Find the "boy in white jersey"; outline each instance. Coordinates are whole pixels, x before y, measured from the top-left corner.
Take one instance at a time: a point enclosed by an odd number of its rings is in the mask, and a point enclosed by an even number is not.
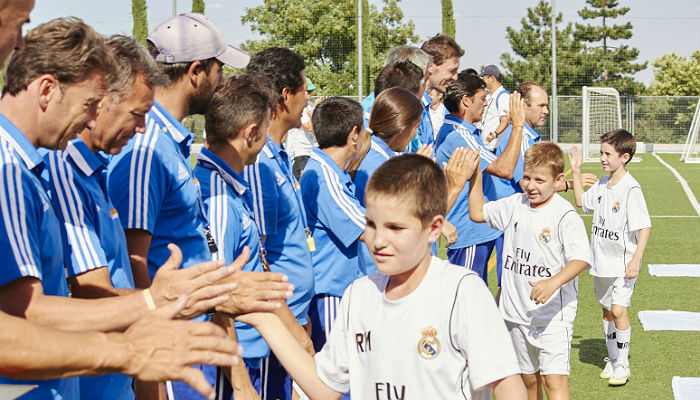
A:
[[[526,393],[508,334],[490,292],[477,274],[432,256],[431,245],[440,235],[446,209],[447,187],[443,173],[433,161],[414,153],[391,158],[377,169],[368,182],[366,193],[366,242],[379,272],[359,279],[350,285],[344,293],[335,323],[322,350],[312,359],[293,339],[273,314],[248,314],[239,318],[258,329],[292,377],[311,399],[337,399],[345,392],[358,399],[491,399],[491,388],[497,399],[526,399]]]
[[[608,351],[605,368],[600,374],[601,379],[609,379],[609,385],[624,385],[631,374],[628,360],[631,329],[627,310],[642,261],[642,257],[650,234],[651,223],[644,197],[640,185],[625,168],[635,153],[636,143],[635,137],[625,130],[619,129],[604,134],[601,138],[600,158],[603,169],[610,174],[603,177],[585,193],[581,181],[581,155],[575,146],[569,156],[573,174],[576,205],[588,213],[593,211],[593,220],[591,230],[591,255],[596,297],[603,308],[603,325]]]
[[[589,265],[589,248],[585,226],[572,205],[555,192],[557,185],[563,184],[564,156],[560,148],[552,142],[539,142],[525,152],[523,177],[521,181],[524,193],[516,193],[509,197],[486,203],[483,195],[481,170],[477,167],[470,181],[469,207],[470,218],[476,222],[486,222],[494,228],[504,232],[502,290],[499,306],[514,345],[523,378],[531,400],[542,399],[542,380],[548,399],[568,399],[569,356],[572,337],[572,330],[577,308],[577,275]]]

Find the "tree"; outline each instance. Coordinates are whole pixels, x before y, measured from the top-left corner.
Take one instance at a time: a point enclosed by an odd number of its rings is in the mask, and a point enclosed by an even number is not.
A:
[[[507,27],[507,38],[514,54],[504,52],[501,56],[501,65],[507,69],[502,77],[505,88],[514,89],[519,82],[532,81],[542,85],[550,94],[552,77],[551,64],[551,21],[552,9],[548,2],[540,1],[536,7],[527,9],[527,17],[521,19],[521,29],[517,30],[512,27]],[[583,51],[584,47],[580,42],[574,39],[572,23],[568,23],[563,29],[558,28],[556,32],[557,46],[557,79],[558,94],[565,95],[581,94],[581,86],[590,86],[593,82],[595,65]],[[556,17],[557,27],[561,25],[562,15],[560,12]]]
[[[132,36],[140,43],[145,45],[148,34],[147,11],[146,0],[132,0],[132,11],[133,21]]]
[[[192,3],[192,13],[199,13],[204,14],[205,10],[205,5],[204,0],[193,0]]]
[[[441,0],[442,6],[442,33],[451,37],[454,38],[456,34],[456,25],[454,17],[453,4],[452,0]]]
[[[349,0],[265,0],[263,5],[248,9],[242,19],[242,23],[250,25],[252,30],[259,33],[264,37],[260,40],[248,40],[241,46],[252,54],[265,48],[275,46],[290,48],[301,56],[307,64],[306,72],[318,87],[321,94],[352,95],[357,94],[357,2]],[[375,5],[363,4],[364,33],[363,38],[363,69],[365,93],[372,90],[373,79],[380,70],[387,52],[392,48],[404,44],[417,42],[418,38],[414,33],[414,26],[412,22],[402,23],[403,13],[398,5],[398,0],[383,0],[383,6],[380,11]]]
[[[617,47],[613,46],[613,41],[627,40],[633,36],[631,22],[620,25],[613,24],[610,20],[623,16],[629,12],[630,7],[618,7],[618,0],[585,0],[591,8],[585,7],[577,13],[583,20],[600,20],[600,25],[590,25],[576,24],[575,39],[588,44],[586,50],[597,63],[596,72],[596,82],[605,86],[611,86],[617,88],[620,92],[634,94],[643,90],[643,86],[634,80],[631,75],[646,68],[647,63],[633,63],[639,57],[639,50],[622,44]]]
[[[654,71],[654,76],[651,84],[645,94],[659,96],[700,96],[700,51],[695,50],[688,58],[674,53],[665,54],[655,59],[653,63]]]

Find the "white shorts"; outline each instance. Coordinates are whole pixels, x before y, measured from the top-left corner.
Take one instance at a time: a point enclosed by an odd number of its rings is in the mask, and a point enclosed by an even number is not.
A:
[[[522,374],[533,374],[539,371],[543,375],[570,375],[570,351],[573,331],[572,327],[551,326],[536,328],[511,322],[505,321],[508,330],[517,356],[520,370]]]
[[[610,310],[612,305],[614,304],[626,307],[629,307],[631,303],[631,298],[637,278],[630,279],[626,279],[623,277],[594,277],[594,285],[596,297],[599,302],[605,310]]]

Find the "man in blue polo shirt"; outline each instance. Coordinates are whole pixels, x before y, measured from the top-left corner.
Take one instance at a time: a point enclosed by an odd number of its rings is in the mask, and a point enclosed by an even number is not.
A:
[[[364,273],[360,268],[358,256],[359,242],[363,238],[365,227],[365,210],[355,196],[353,183],[346,169],[348,163],[357,157],[360,147],[360,137],[362,129],[362,109],[359,103],[343,97],[332,97],[321,102],[315,110],[312,121],[320,148],[315,148],[300,181],[304,203],[317,249],[313,256],[316,291],[309,314],[312,326],[312,338],[317,352],[323,347],[334,320],[336,311],[343,293],[350,284]]]
[[[169,78],[171,82],[166,86],[156,88],[154,105],[146,115],[146,133],[138,133],[111,162],[109,168],[108,189],[109,195],[116,208],[125,233],[136,287],[148,287],[157,270],[169,254],[168,243],[174,243],[183,250],[182,269],[211,259],[216,249],[212,238],[208,233],[208,226],[198,185],[190,167],[190,145],[194,135],[179,122],[187,115],[205,112],[217,87],[221,81],[221,68],[224,63],[233,67],[244,67],[249,58],[247,54],[228,45],[212,22],[205,16],[193,13],[175,16],[158,25],[148,38],[149,51]],[[168,382],[165,389],[171,398],[201,398],[194,390],[180,382]],[[216,369],[209,366],[202,366],[202,371],[212,385],[216,379]]]
[[[293,296],[287,302],[298,323],[302,326],[307,325],[309,305],[314,292],[313,262],[311,257],[315,247],[303,205],[298,182],[292,172],[291,161],[282,143],[283,138],[289,129],[300,126],[302,113],[306,105],[305,94],[306,90],[305,65],[300,56],[290,50],[281,48],[268,48],[254,55],[247,67],[247,71],[262,74],[272,85],[280,100],[271,114],[267,140],[255,163],[245,168],[244,177],[250,185],[254,203],[255,220],[262,234],[271,271],[285,273],[295,288]],[[268,385],[270,389],[283,387],[284,391],[276,393],[268,392],[268,396],[276,396],[287,399],[291,398],[291,380],[273,354],[269,356]],[[309,352],[313,352],[310,338],[305,346]]]
[[[448,83],[444,101],[450,113],[438,134],[437,141],[437,159],[438,165],[448,161],[453,152],[460,147],[467,147],[479,151],[481,170],[489,174],[509,178],[512,174],[520,150],[519,145],[521,140],[523,115],[521,106],[511,107],[515,130],[503,154],[498,157],[484,148],[478,129],[473,124],[481,119],[486,101],[485,85],[480,78],[470,75],[460,75],[458,80]],[[461,265],[474,270],[486,281],[488,272],[486,266],[490,255],[498,240],[502,240],[502,232],[493,229],[484,224],[471,221],[468,211],[468,188],[464,188],[446,217],[457,227],[458,237],[456,243],[449,247],[447,253],[449,261],[456,265]],[[514,100],[519,106],[520,102],[519,96],[514,96]]]

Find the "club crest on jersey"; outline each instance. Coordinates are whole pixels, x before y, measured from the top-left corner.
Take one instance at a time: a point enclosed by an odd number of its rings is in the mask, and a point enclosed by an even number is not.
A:
[[[547,244],[551,239],[551,231],[548,227],[544,227],[542,231],[540,235],[539,234],[539,239],[542,243]]]
[[[615,213],[617,213],[620,209],[620,202],[618,201],[616,201],[612,208],[612,212]]]
[[[428,325],[422,332],[422,337],[418,344],[417,349],[420,356],[425,359],[432,359],[438,356],[441,349],[441,345],[437,337],[438,331],[434,328]]]

